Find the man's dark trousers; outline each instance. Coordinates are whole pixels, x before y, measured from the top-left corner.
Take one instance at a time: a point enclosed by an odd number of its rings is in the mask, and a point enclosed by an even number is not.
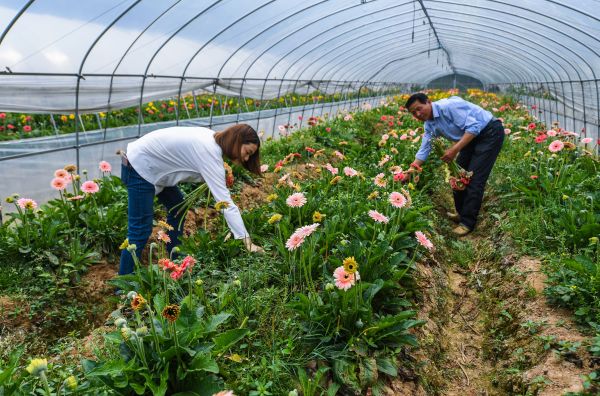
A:
[[[461,150],[456,162],[463,168],[473,172],[472,178],[464,191],[454,191],[454,199],[456,211],[460,216],[460,223],[472,230],[475,226],[480,208],[482,203],[485,186],[494,164],[503,144],[504,138],[504,129],[502,124],[498,119],[493,119],[468,145]]]

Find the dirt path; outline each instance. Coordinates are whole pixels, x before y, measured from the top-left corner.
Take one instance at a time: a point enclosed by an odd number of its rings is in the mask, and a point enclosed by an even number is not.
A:
[[[545,277],[541,270],[542,264],[539,259],[513,256],[515,249],[505,237],[490,231],[495,224],[487,224],[474,234],[460,240],[448,235],[445,240],[450,249],[437,255],[440,262],[434,260],[419,265],[419,285],[423,294],[419,317],[427,322],[419,336],[423,350],[414,352],[421,365],[419,372],[420,382],[426,392],[411,392],[406,395],[486,396],[520,395],[556,396],[583,390],[582,375],[588,374],[594,369],[592,360],[585,347],[587,337],[579,332],[572,318],[572,313],[550,306],[543,295]]]
[[[450,367],[454,366],[454,372],[457,365],[460,372],[458,377],[449,382],[444,394],[450,396],[466,396],[487,395],[487,389],[489,385],[488,377],[491,371],[489,363],[483,356],[481,347],[484,339],[482,335],[485,331],[482,325],[477,292],[471,289],[468,277],[453,268],[449,273],[449,284],[451,295],[449,303],[450,315],[448,326],[445,334],[448,339],[447,359]]]

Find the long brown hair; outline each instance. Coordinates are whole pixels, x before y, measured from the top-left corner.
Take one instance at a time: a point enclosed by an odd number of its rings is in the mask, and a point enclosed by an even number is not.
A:
[[[260,140],[256,131],[250,126],[246,124],[236,124],[222,131],[218,132],[214,135],[215,140],[227,157],[232,160],[241,159],[241,153],[242,145],[247,144],[257,144],[257,150],[249,157],[248,161],[241,163],[248,171],[260,175]]]

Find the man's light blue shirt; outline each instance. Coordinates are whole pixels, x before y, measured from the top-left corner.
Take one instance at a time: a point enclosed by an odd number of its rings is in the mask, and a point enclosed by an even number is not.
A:
[[[441,136],[455,142],[461,139],[465,132],[478,136],[482,129],[486,127],[493,117],[491,113],[476,105],[455,96],[446,99],[442,99],[432,103],[432,109],[433,119],[424,122],[424,132],[421,145],[416,155],[417,159],[422,161],[426,160],[431,150],[431,139]]]

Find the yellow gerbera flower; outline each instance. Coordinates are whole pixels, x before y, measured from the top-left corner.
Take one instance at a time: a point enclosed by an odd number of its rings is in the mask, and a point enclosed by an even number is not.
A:
[[[47,359],[44,359],[36,358],[31,360],[30,364],[27,366],[26,370],[31,374],[38,377],[42,375],[47,369]]]
[[[224,210],[228,208],[230,206],[229,202],[225,201],[220,201],[215,204],[215,209],[218,211]]]
[[[274,214],[269,218],[268,223],[272,225],[273,224],[277,223],[282,219],[282,215],[280,214]]]
[[[356,262],[355,258],[351,256],[344,259],[343,262],[344,269],[347,273],[352,274],[353,274],[357,271],[358,267],[358,263]]]
[[[119,247],[120,250],[123,250],[128,248],[129,244],[128,238],[126,238]]]
[[[312,216],[313,222],[318,223],[322,222],[326,216],[317,211],[315,211]]]
[[[266,197],[266,201],[269,203],[277,199],[278,197],[278,195],[273,193],[274,194],[271,194]]]

